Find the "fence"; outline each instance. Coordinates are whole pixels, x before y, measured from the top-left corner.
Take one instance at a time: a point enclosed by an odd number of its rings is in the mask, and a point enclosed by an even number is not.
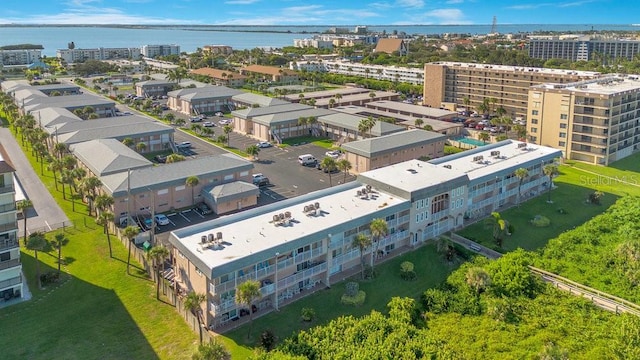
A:
[[[27,236],[33,233],[40,232],[46,233],[55,230],[59,229],[63,229],[63,232],[67,228],[73,228],[76,226],[72,221],[69,220],[58,223],[50,224],[45,221],[46,226],[36,227],[30,227],[27,222]],[[24,236],[24,228],[21,220],[18,225],[18,236],[20,237]]]
[[[468,239],[454,233],[450,233],[448,236],[442,235],[448,238],[452,241],[466,248],[486,257],[492,259],[496,259],[502,256],[502,254],[498,252],[481,245]]]

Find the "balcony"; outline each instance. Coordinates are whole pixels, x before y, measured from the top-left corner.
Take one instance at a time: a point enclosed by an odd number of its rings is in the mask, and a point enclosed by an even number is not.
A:
[[[4,261],[0,262],[0,270],[2,270],[18,266],[21,264],[19,258],[15,259],[13,259],[6,261]]]
[[[17,220],[16,222],[5,224],[1,224],[0,227],[0,232],[4,232],[18,229],[18,227]]]
[[[278,289],[281,290],[285,289],[294,284],[299,284],[297,283],[301,281],[310,278],[315,275],[319,274],[327,270],[327,264],[328,263],[324,262],[320,264],[302,271],[296,273],[282,279],[278,281]]]
[[[9,237],[11,238],[4,239],[0,239],[0,251],[6,250],[8,249],[17,248],[19,245],[18,239],[15,237]]]
[[[235,300],[232,296],[231,298],[224,299],[220,301],[212,301],[211,303],[212,315],[216,316],[226,312],[232,309],[236,306]]]
[[[318,248],[303,252],[302,253],[294,254],[294,260],[295,264],[296,264],[312,259],[316,257],[324,254],[325,252],[323,248]]]
[[[5,290],[3,289],[8,288],[22,283],[22,278],[20,274],[18,277],[13,278],[2,281],[0,281],[0,290]]]
[[[0,187],[0,194],[11,192],[14,192],[15,190],[13,186],[12,185],[10,186],[4,186]]]
[[[0,213],[2,213],[16,210],[16,207],[15,202],[11,202],[11,203],[3,205],[0,205]]]

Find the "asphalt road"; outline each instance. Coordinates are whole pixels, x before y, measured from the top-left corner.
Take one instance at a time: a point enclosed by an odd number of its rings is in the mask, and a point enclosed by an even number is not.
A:
[[[54,229],[62,227],[64,222],[66,222],[66,227],[70,225],[69,219],[54,200],[52,196],[42,183],[8,128],[0,128],[0,141],[12,163],[16,169],[16,176],[21,185],[26,197],[31,200],[34,207],[27,212],[27,232],[30,233],[37,231],[50,231]],[[23,224],[20,220],[19,227],[19,234],[23,236]]]

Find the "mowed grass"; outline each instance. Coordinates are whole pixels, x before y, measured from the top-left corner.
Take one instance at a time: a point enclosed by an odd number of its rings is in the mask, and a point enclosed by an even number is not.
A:
[[[0,333],[5,334],[0,340],[3,358],[12,359],[189,359],[197,346],[197,334],[190,330],[173,306],[155,299],[155,286],[136,263],[131,276],[126,273],[127,250],[117,238],[111,237],[115,257],[110,259],[106,238],[101,229],[87,213],[86,205],[76,203],[74,212],[70,200],[62,200],[62,192],[55,190],[52,174],[45,171],[43,180],[63,209],[75,225],[64,232],[70,241],[62,250],[62,257],[66,259],[66,270],[70,273],[61,284],[41,290],[37,290],[33,252],[23,249],[22,260],[27,282],[34,295],[32,300],[0,310]],[[57,253],[39,253],[43,273],[57,268]],[[27,150],[26,154],[32,162],[36,173],[40,174],[40,167],[31,156],[31,152]],[[47,235],[50,240],[61,229]]]
[[[387,312],[386,306],[393,296],[410,297],[419,300],[422,293],[427,289],[438,285],[444,281],[451,272],[456,269],[459,263],[448,263],[441,254],[436,253],[435,245],[430,244],[411,252],[407,253],[376,266],[378,276],[373,280],[361,281],[359,273],[348,280],[333,284],[331,288],[319,291],[284,307],[278,312],[272,312],[254,320],[251,339],[247,339],[248,324],[223,335],[227,344],[236,344],[231,350],[234,359],[246,358],[258,344],[259,335],[266,330],[271,330],[281,340],[301,330],[325,323],[340,316],[350,315],[359,317],[369,313],[373,310]],[[343,305],[340,301],[345,289],[346,281],[357,281],[360,285],[360,289],[366,292],[366,299],[364,304],[358,307]],[[418,279],[413,281],[405,281],[400,278],[400,264],[404,261],[409,261],[414,263]],[[317,316],[316,320],[310,323],[302,322],[300,316],[303,308],[313,308]]]
[[[504,240],[502,249],[497,249],[489,228],[482,222],[470,226],[459,232],[459,234],[487,246],[493,247],[502,252],[514,250],[519,247],[529,250],[534,250],[542,247],[551,239],[556,237],[564,231],[570,230],[603,212],[616,201],[619,196],[628,195],[640,195],[640,188],[629,181],[619,181],[623,179],[640,179],[640,175],[636,172],[572,162],[559,167],[559,176],[553,180],[557,187],[551,191],[552,204],[547,203],[547,193],[543,194],[516,207],[500,212],[502,217],[510,222],[515,227],[515,232]],[[551,221],[551,226],[541,228],[532,226],[529,221],[536,215],[547,216]],[[596,190],[601,191],[605,194],[601,201],[601,205],[586,204],[587,197]],[[560,214],[559,208],[563,209],[568,213]],[[640,155],[630,157],[638,160]]]

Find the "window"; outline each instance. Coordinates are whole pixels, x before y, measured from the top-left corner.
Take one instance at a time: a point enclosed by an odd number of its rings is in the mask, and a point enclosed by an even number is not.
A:
[[[561,120],[566,120],[568,119],[568,115],[566,114],[561,114],[560,117]]]
[[[563,141],[559,141],[558,146],[561,147],[565,147],[566,145],[567,144]]]
[[[561,129],[565,129],[567,128],[567,124],[565,123],[561,123],[560,126]]]
[[[435,197],[434,198],[432,202],[431,209],[431,213],[434,214],[448,209],[449,207],[449,194],[442,194]]]
[[[231,180],[235,177],[234,176],[233,174],[229,174],[231,175],[226,175],[224,176],[224,180]]]
[[[532,110],[532,115],[538,115],[539,111],[538,113],[538,110]]]
[[[534,101],[533,103],[533,107],[538,108],[540,107],[540,102],[538,101]]]
[[[531,142],[535,142],[537,141],[537,137],[535,136],[530,136],[530,138]]]
[[[385,221],[391,221],[395,219],[395,214],[391,214],[393,215],[386,216]]]
[[[240,173],[240,177],[248,176],[249,174],[249,172],[248,171],[244,171]]]
[[[195,270],[196,274],[200,275],[198,276],[203,276],[203,274],[196,266]]]
[[[163,190],[159,190],[157,193],[157,195],[163,195],[168,194],[168,189],[161,189]]]
[[[179,185],[181,186],[176,186],[175,189],[175,191],[180,191],[185,189],[187,187],[184,185]]]
[[[532,118],[531,121],[532,124],[538,124],[538,119],[534,118]]]
[[[531,133],[537,133],[537,128],[531,128]]]
[[[560,132],[559,135],[560,138],[566,138],[566,133],[564,132]]]

